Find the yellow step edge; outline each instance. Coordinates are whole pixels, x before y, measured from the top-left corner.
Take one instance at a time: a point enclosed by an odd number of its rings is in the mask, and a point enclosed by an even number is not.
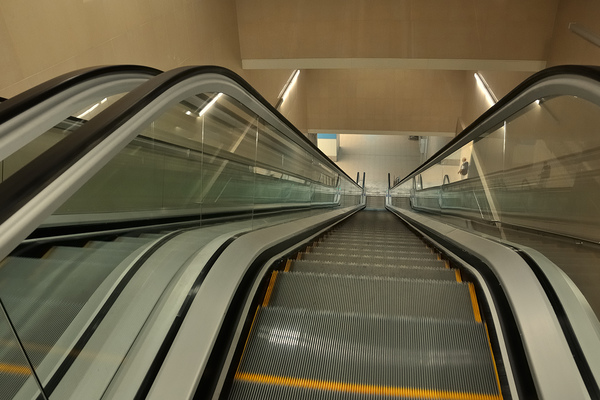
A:
[[[277,277],[278,271],[273,271],[272,275],[271,276],[269,284],[264,298],[262,306],[264,307],[268,306],[275,282]]]
[[[432,398],[441,398],[449,400],[502,400],[501,395],[473,393],[469,392],[460,392],[437,390],[384,386],[326,381],[307,379],[276,376],[239,372],[235,374],[235,379],[242,381],[273,385],[285,386],[298,388],[324,390],[357,394],[366,394],[388,396],[392,396],[415,399]]]
[[[297,255],[296,260],[301,260],[302,258],[302,252],[298,252]]]
[[[456,281],[460,283],[461,281],[462,283],[461,273],[460,275],[460,270],[456,269],[455,268],[455,273]]]
[[[289,272],[291,268],[292,264],[292,259],[288,259],[286,262],[285,269],[284,267],[284,272]]]
[[[476,322],[481,323],[482,321],[475,290],[473,283],[469,282],[468,285],[473,309],[474,315]]]

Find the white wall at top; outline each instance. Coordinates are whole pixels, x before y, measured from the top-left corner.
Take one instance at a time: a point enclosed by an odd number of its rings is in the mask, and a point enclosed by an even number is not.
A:
[[[337,164],[353,179],[359,171],[361,175],[366,171],[366,186],[368,194],[385,194],[388,183],[388,173],[390,173],[392,181],[395,177],[403,177],[416,168],[420,163],[419,141],[410,141],[407,136],[379,135],[363,135],[341,134],[340,139],[340,146]]]

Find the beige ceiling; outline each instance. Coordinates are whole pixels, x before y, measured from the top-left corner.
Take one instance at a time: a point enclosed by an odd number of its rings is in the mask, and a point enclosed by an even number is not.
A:
[[[534,72],[545,67],[559,0],[256,0],[237,0],[238,28],[243,69],[307,69],[301,76],[306,88],[308,131],[344,131],[361,133],[436,134],[448,136],[454,133],[463,108],[465,80],[472,79],[472,70]]]

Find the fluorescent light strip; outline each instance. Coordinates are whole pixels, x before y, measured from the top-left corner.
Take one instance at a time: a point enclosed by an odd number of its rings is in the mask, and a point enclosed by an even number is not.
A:
[[[578,35],[584,39],[597,46],[600,47],[600,35],[596,34],[596,33],[591,31],[587,28],[581,24],[577,23],[570,23],[568,29],[574,33]]]
[[[295,84],[298,78],[300,71],[301,70],[296,70],[293,74],[293,76],[290,82],[284,92],[282,96],[281,95],[282,101],[285,101],[291,90]]]
[[[483,77],[479,72],[475,72],[474,76],[480,89],[481,89],[490,105],[494,105],[498,100]]]
[[[217,101],[223,94],[224,93],[220,93],[214,97],[201,111],[200,109],[199,116],[200,116],[204,115]]]
[[[97,103],[91,107],[87,110],[81,114],[76,117],[78,118],[83,118],[83,117],[91,112],[97,108],[100,104],[101,103]]]

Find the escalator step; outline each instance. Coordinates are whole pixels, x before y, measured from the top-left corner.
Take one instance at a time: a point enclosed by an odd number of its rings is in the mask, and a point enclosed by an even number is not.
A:
[[[384,252],[372,251],[365,251],[354,249],[342,250],[338,250],[334,248],[322,248],[317,247],[309,249],[309,252],[303,254],[315,254],[327,256],[345,257],[372,258],[375,260],[382,259],[388,259],[392,260],[397,259],[411,259],[434,260],[438,260],[438,255],[430,252],[421,252],[413,253],[398,251],[393,252],[391,251]]]
[[[416,248],[411,248],[401,249],[397,248],[375,249],[361,249],[350,247],[326,246],[318,245],[311,248],[309,252],[312,253],[336,253],[351,254],[355,252],[366,255],[398,256],[411,256],[422,255],[428,258],[433,255],[432,251],[424,246]]]
[[[142,245],[150,242],[149,238],[139,237],[120,236],[112,243],[126,243],[137,244]]]
[[[356,255],[356,256],[340,254],[324,254],[302,253],[301,259],[316,261],[331,262],[340,262],[352,264],[362,264],[366,263],[379,264],[387,264],[409,266],[413,266],[436,267],[443,268],[445,265],[444,261],[438,260],[433,257],[429,259],[423,259],[419,257],[405,257],[401,258],[397,257],[371,256],[366,256]]]
[[[257,399],[384,398],[371,396],[387,394],[391,398],[406,398],[499,399],[499,391],[495,370],[484,325],[465,321],[436,320],[424,318],[394,318],[357,314],[345,314],[265,307],[259,311],[232,388],[231,399]],[[352,397],[361,393],[364,397]]]
[[[456,274],[455,270],[443,268],[417,267],[409,267],[403,266],[397,267],[393,265],[379,265],[365,264],[359,265],[355,264],[351,265],[342,263],[322,262],[306,260],[294,260],[291,266],[291,271],[305,272],[324,273],[342,275],[355,275],[382,276],[413,279],[443,280],[456,281]]]
[[[374,246],[385,247],[419,247],[424,246],[424,242],[420,241],[408,241],[400,239],[381,240],[381,239],[368,238],[357,240],[358,239],[336,238],[326,238],[325,241],[326,243],[334,245],[340,245],[340,244],[352,247],[357,246],[364,246],[365,248],[369,248]]]
[[[139,248],[152,242],[151,240],[145,239],[145,242],[133,242],[103,241],[91,241],[86,244],[85,248],[90,248],[94,249],[107,248],[111,249],[113,251],[127,251],[131,252]]]
[[[88,248],[61,246],[55,246],[47,254],[47,259],[61,261],[75,264],[79,263],[98,264],[98,266],[106,265],[112,268],[130,255],[132,252],[131,250],[117,249],[111,249],[110,247],[100,248]]]
[[[391,250],[402,250],[408,251],[415,250],[419,251],[423,249],[430,251],[430,248],[428,247],[422,242],[416,244],[392,243],[388,243],[390,244],[379,242],[373,243],[351,243],[340,241],[326,241],[317,243],[316,246],[321,247],[321,246],[329,248],[351,248],[363,250],[384,250],[382,251]]]
[[[448,281],[341,275],[295,272],[279,272],[276,277],[270,298],[264,302],[270,305],[293,308],[342,312],[370,313],[374,315],[413,316],[474,321],[474,305],[471,299],[471,295],[468,284]]]

